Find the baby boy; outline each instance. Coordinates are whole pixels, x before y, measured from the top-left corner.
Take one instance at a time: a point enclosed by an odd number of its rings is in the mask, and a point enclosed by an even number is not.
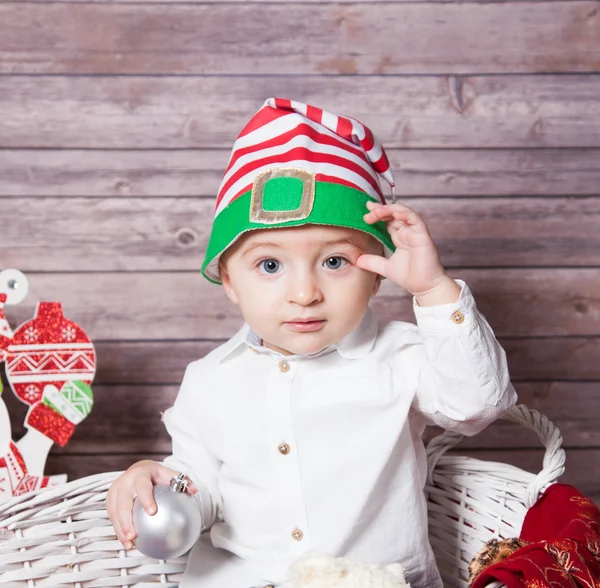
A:
[[[180,471],[188,476],[207,530],[191,551],[181,588],[262,588],[283,583],[291,562],[312,551],[383,565],[400,562],[413,588],[439,588],[442,584],[427,537],[427,510],[423,491],[427,465],[422,436],[426,425],[435,425],[473,436],[504,413],[517,399],[507,371],[506,356],[464,282],[452,279],[444,269],[426,225],[417,213],[398,203],[385,203],[379,177],[394,185],[387,155],[370,130],[358,121],[294,101],[269,98],[237,138],[218,196],[214,221],[202,272],[208,280],[222,285],[229,299],[239,306],[246,325],[225,344],[188,366],[176,402],[163,416],[173,443],[172,454],[162,464],[146,460],[132,465],[111,487],[106,504],[117,535],[127,549],[133,547],[132,502],[136,495],[150,513],[156,511],[151,489]],[[412,294],[416,323],[377,321],[368,306],[384,277]]]

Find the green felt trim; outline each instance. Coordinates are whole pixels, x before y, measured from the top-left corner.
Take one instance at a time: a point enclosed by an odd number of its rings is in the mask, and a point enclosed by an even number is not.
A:
[[[317,181],[315,185],[315,195],[313,208],[308,217],[304,219],[264,224],[249,221],[251,191],[246,192],[228,205],[214,220],[201,272],[211,283],[220,284],[218,273],[218,261],[222,253],[237,240],[240,235],[250,230],[278,228],[315,224],[345,227],[359,230],[372,235],[393,253],[395,248],[384,223],[380,221],[372,225],[367,224],[362,218],[367,211],[366,201],[378,202],[361,191],[344,185]]]

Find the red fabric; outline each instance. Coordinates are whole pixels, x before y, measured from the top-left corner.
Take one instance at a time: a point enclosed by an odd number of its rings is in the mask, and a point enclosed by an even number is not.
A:
[[[600,588],[600,509],[573,487],[565,484],[552,484],[526,514],[520,538],[532,544],[519,549],[505,561],[489,567],[477,577],[471,588],[482,588],[492,580],[500,580],[509,588]]]

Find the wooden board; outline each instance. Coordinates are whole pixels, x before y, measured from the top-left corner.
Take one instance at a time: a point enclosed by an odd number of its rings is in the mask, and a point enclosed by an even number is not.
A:
[[[137,454],[96,456],[92,458],[88,456],[65,456],[51,455],[48,464],[48,473],[69,473],[69,480],[97,473],[123,470],[141,459],[151,459],[160,460],[164,458],[166,454],[135,453]],[[600,457],[600,450],[596,449],[588,450],[581,449],[567,451],[567,463],[565,475],[559,481],[573,485],[600,505],[600,479],[597,474]],[[542,450],[529,450],[512,451],[501,450],[493,451],[458,451],[458,453],[490,461],[495,461],[511,464],[536,474],[540,470],[543,456]]]
[[[572,337],[545,338],[500,338],[501,343],[506,352],[512,380],[532,379],[541,380],[600,380],[600,338],[594,337]],[[598,392],[600,397],[600,384],[598,384]]]
[[[543,412],[560,427],[568,457],[566,478],[600,503],[600,393],[600,164],[600,0],[439,0],[406,0],[362,2],[276,1],[71,0],[33,1],[0,2],[0,267],[18,266],[29,274],[32,291],[24,304],[6,311],[13,326],[32,316],[37,299],[62,300],[66,315],[80,323],[97,344],[99,366],[94,388],[96,407],[65,448],[53,447],[48,471],[76,477],[123,468],[144,456],[160,459],[171,448],[159,414],[174,401],[186,363],[209,352],[242,324],[239,311],[199,275],[214,199],[235,137],[267,96],[287,96],[355,117],[369,125],[388,149],[400,197],[425,216],[451,274],[466,279],[506,350],[512,377],[522,402]],[[458,451],[539,471],[542,454],[537,436],[512,423],[498,422],[481,434],[464,441]],[[413,321],[410,297],[387,281],[372,305],[381,317]],[[23,434],[26,407],[6,392],[15,438]]]
[[[566,0],[469,0],[469,3],[515,3],[522,2],[530,3],[537,2],[541,3],[562,2]],[[133,3],[150,4],[154,3],[167,4],[185,4],[187,3],[196,4],[198,0],[127,0],[128,3]],[[456,3],[463,3],[465,0],[384,0],[388,3],[445,3],[449,4]],[[61,0],[61,2],[73,4],[99,2],[106,4],[122,4],[124,0]],[[251,0],[253,4],[275,4],[298,3],[298,0]],[[232,3],[237,4],[241,0],[203,0],[202,4],[213,4]],[[14,0],[12,1],[23,3],[43,3],[49,0]],[[357,0],[336,0],[335,4],[356,4]],[[302,0],[302,4],[322,3],[324,0]],[[362,0],[366,3],[375,3],[376,0]]]
[[[7,198],[0,200],[1,215],[11,220],[0,233],[0,254],[6,267],[19,267],[23,272],[50,271],[109,271],[196,270],[205,250],[212,222],[214,199],[116,198],[95,199]],[[426,199],[404,198],[403,202],[423,216],[437,245],[443,263],[448,267],[539,266],[600,266],[600,197],[590,198],[548,198]],[[24,234],[34,236],[19,247]]]
[[[93,385],[95,404],[90,416],[78,426],[72,438],[64,448],[54,447],[52,452],[62,454],[93,454],[141,452],[170,452],[170,440],[160,419],[161,412],[173,404],[179,388],[178,384]],[[561,430],[565,447],[573,448],[600,447],[600,431],[597,426],[597,416],[600,412],[600,396],[597,382],[515,382],[519,397],[519,402],[539,411],[550,419]],[[460,446],[471,448],[536,448],[542,445],[537,436],[520,425],[500,420],[478,436],[465,439]],[[15,398],[12,393],[7,393],[4,399],[9,409],[13,430],[13,438],[20,438],[25,431],[23,424],[27,407]],[[428,439],[441,431],[433,427],[428,433]]]
[[[122,197],[191,197],[216,195],[231,151],[227,149],[169,150],[16,150],[0,149],[0,196],[49,196]],[[410,196],[452,196],[456,197],[491,196],[590,196],[600,194],[600,149],[571,149],[429,150],[387,149],[400,199]]]
[[[232,336],[243,323],[238,310],[225,296],[220,287],[208,283],[199,272],[136,273],[128,272],[95,273],[29,274],[30,293],[25,301],[16,307],[6,307],[6,314],[13,327],[33,317],[37,300],[58,300],[62,302],[65,315],[79,323],[94,341],[107,340],[140,341],[203,339],[223,339]],[[600,336],[600,272],[596,269],[524,269],[478,269],[453,271],[452,275],[466,280],[475,295],[478,306],[499,336]],[[390,282],[384,281],[381,291],[373,300],[373,308],[382,319],[414,321],[410,296]]]
[[[100,341],[95,343],[99,361],[98,370],[95,380],[96,384],[179,384],[187,363],[204,356],[221,344],[224,340],[191,340],[185,341]],[[500,337],[500,342],[507,353],[509,368],[513,381],[526,380],[548,381],[557,380],[593,381],[600,380],[600,337],[506,338]]]
[[[462,4],[415,4],[372,2],[347,6],[334,4],[274,4],[266,11],[262,5],[249,2],[236,4],[79,4],[76,11],[69,3],[0,3],[0,64],[0,73],[105,74],[246,74],[368,74],[597,72],[600,68],[600,2],[572,0],[551,3]]]
[[[231,148],[234,139],[268,96],[286,96],[354,117],[371,127],[387,148],[465,148],[600,147],[600,75],[522,75],[451,77],[445,76],[237,76],[233,77],[213,76],[0,76],[0,148],[161,148]]]

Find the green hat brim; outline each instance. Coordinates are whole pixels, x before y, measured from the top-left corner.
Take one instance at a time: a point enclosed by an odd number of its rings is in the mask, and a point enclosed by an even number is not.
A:
[[[316,181],[314,201],[311,212],[306,218],[265,224],[250,221],[250,211],[252,191],[248,191],[230,203],[214,220],[201,272],[211,283],[220,284],[218,264],[221,255],[243,234],[251,230],[282,228],[311,224],[343,227],[359,230],[371,235],[384,245],[389,252],[396,250],[384,222],[369,224],[362,218],[368,211],[366,205],[368,201],[379,202],[360,190],[339,184]]]

